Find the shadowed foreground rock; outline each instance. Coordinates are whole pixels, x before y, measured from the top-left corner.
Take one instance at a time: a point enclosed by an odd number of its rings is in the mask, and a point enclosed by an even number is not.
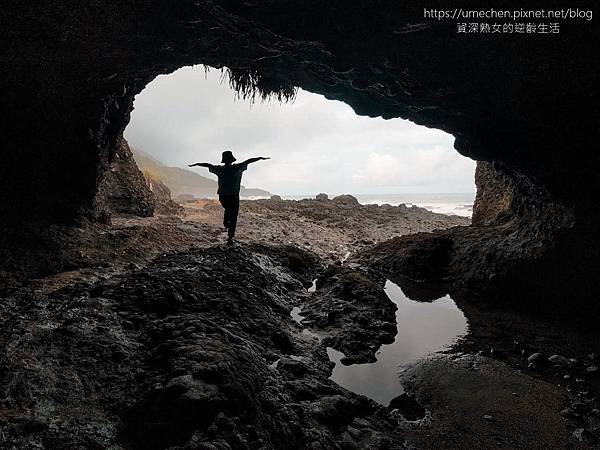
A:
[[[354,396],[327,379],[331,369],[324,347],[303,336],[289,315],[291,305],[306,294],[302,284],[311,279],[320,263],[312,256],[299,250],[252,245],[233,248],[217,247],[162,256],[144,267],[99,280],[87,279],[56,289],[21,289],[1,301],[1,366],[4,419],[0,424],[3,445],[22,448],[30,446],[104,448],[111,446],[134,448],[161,448],[182,445],[198,448],[323,448],[402,448],[402,438],[393,431],[398,419],[364,397]]]
[[[381,345],[392,343],[397,332],[395,313],[397,308],[389,299],[382,289],[383,279],[375,273],[369,273],[343,266],[332,265],[316,280],[316,291],[305,303],[302,324],[318,331],[324,338],[324,344],[344,353],[343,364],[350,364],[372,362],[376,360],[375,354]]]
[[[419,431],[409,429],[407,433],[416,448],[430,449],[449,448],[596,448],[588,442],[581,442],[571,435],[570,426],[557,412],[566,401],[566,394],[557,386],[535,380],[529,376],[509,369],[502,363],[478,356],[469,355],[451,359],[440,357],[417,364],[401,375],[403,384],[431,414],[430,419]]]
[[[78,234],[80,254],[70,271],[0,287],[0,375],[3,403],[0,435],[6,447],[85,448],[166,448],[179,445],[195,448],[244,448],[375,449],[404,448],[405,441],[419,443],[418,447],[469,443],[516,442],[512,425],[520,427],[519,443],[550,448],[558,442],[582,443],[570,436],[577,431],[585,444],[598,442],[598,411],[597,342],[584,343],[579,335],[559,334],[545,323],[533,328],[531,317],[479,309],[477,304],[461,302],[471,331],[459,348],[470,353],[482,351],[501,362],[482,358],[478,374],[447,357],[444,363],[419,366],[412,373],[420,377],[416,385],[407,384],[418,404],[402,397],[387,410],[362,397],[354,396],[329,380],[333,364],[327,359],[326,345],[345,353],[346,362],[371,361],[380,345],[393,337],[394,304],[384,295],[384,275],[375,268],[349,261],[324,267],[329,259],[291,245],[240,244],[232,248],[213,244],[225,238],[218,227],[174,217],[159,216],[148,218],[114,217],[112,227]],[[549,363],[529,369],[529,355],[540,352],[579,360],[557,369]],[[463,424],[459,418],[446,412],[449,403],[455,411],[469,410],[465,417],[490,415],[503,421]],[[443,295],[444,290],[428,294],[423,283],[409,289],[401,285],[406,294],[430,301]],[[537,424],[548,433],[529,427],[532,397],[511,397],[514,388],[525,394],[536,394]],[[480,409],[493,402],[498,391],[502,394],[502,407],[510,413]],[[304,320],[299,325],[290,316],[292,306],[300,308]],[[469,403],[475,389],[488,402]],[[318,277],[316,292],[305,290]],[[282,231],[277,241],[286,242],[291,238]],[[469,436],[462,436],[463,425],[469,428]],[[562,414],[566,423],[554,427]],[[402,415],[418,422],[409,424]]]

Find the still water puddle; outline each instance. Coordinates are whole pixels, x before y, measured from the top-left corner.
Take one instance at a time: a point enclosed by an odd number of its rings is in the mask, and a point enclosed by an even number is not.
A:
[[[296,306],[297,307],[293,307],[290,313],[290,317],[299,324],[302,324],[304,317],[301,313],[302,312],[301,308]],[[322,340],[321,336],[305,328],[302,331],[302,335],[310,339],[317,340],[315,341],[321,342]],[[310,293],[314,293],[316,291],[316,287],[317,279],[314,279],[311,286],[306,290]]]
[[[394,398],[403,393],[398,374],[402,371],[404,366],[430,354],[448,348],[460,337],[467,333],[468,327],[466,318],[451,298],[447,295],[430,303],[414,301],[406,297],[400,287],[388,280],[385,285],[385,291],[389,298],[397,305],[396,318],[398,332],[393,343],[382,345],[376,354],[377,362],[345,366],[339,362],[345,354],[328,347],[327,352],[331,361],[336,364],[330,378],[338,384],[353,392],[364,395],[385,406]]]

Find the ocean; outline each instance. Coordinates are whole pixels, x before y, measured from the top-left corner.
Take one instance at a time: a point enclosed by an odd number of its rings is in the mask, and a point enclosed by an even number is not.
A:
[[[471,217],[473,209],[473,204],[475,197],[475,192],[471,193],[416,193],[394,194],[353,194],[361,204],[389,204],[395,206],[403,203],[408,206],[415,205],[437,213]],[[289,199],[298,200],[308,198],[314,198],[314,195],[282,195],[282,199]],[[335,195],[329,195],[331,199]]]

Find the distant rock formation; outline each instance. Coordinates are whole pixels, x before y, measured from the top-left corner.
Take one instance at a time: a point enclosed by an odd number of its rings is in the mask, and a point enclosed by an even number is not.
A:
[[[194,201],[195,199],[195,197],[191,194],[181,194],[175,197],[175,198],[178,202],[183,203],[190,201]]]
[[[139,149],[133,148],[133,155],[139,167],[146,175],[156,180],[161,180],[165,186],[169,188],[172,196],[183,201],[189,200],[195,198],[208,198],[216,196],[217,186],[217,182],[189,170],[176,167],[170,167],[155,159]],[[270,197],[271,193],[265,190],[252,188],[247,188],[242,186],[240,193],[241,197]]]
[[[147,186],[154,195],[155,203],[155,214],[174,215],[180,214],[185,210],[182,206],[171,199],[171,192],[167,186],[160,180],[154,178],[148,174],[144,174],[146,178]]]
[[[98,189],[97,202],[104,204],[110,212],[120,214],[129,214],[144,217],[152,216],[155,210],[155,196],[142,173],[136,164],[129,146],[126,140],[122,139],[117,148],[116,154],[110,168],[106,173]]]
[[[339,204],[350,205],[360,205],[360,204],[356,197],[349,194],[344,194],[336,196],[332,199],[329,199],[328,194],[324,193],[320,193],[315,196],[315,200],[320,201],[327,201],[331,200],[332,201]]]
[[[353,196],[349,194],[344,194],[335,197],[331,200],[337,203],[348,205],[359,205],[359,202],[356,197]]]

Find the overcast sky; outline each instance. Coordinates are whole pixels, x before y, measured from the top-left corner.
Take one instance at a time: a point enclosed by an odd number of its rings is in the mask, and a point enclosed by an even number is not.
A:
[[[281,104],[276,101],[250,103],[236,98],[226,81],[222,83],[220,71],[212,70],[206,76],[203,66],[181,69],[169,75],[156,78],[135,100],[135,108],[125,134],[131,145],[144,151],[167,165],[183,167],[192,162],[220,162],[221,151],[230,148],[239,160],[255,156],[271,156],[272,160],[255,163],[244,175],[243,185],[264,188],[274,193],[293,195],[325,192],[330,194],[353,193],[357,194],[474,192],[475,162],[458,154],[453,148],[453,137],[441,131],[422,127],[401,119],[384,120],[357,116],[348,105],[300,90],[294,103]],[[214,177],[204,168],[193,168],[200,175]]]

